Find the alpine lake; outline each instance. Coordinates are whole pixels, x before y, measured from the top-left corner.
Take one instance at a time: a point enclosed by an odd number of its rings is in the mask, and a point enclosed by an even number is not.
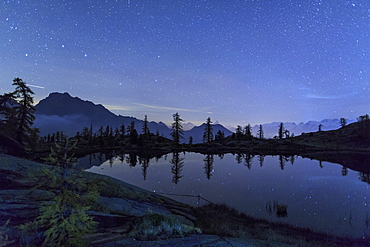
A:
[[[79,166],[90,172],[106,175],[193,206],[203,205],[210,202],[215,203],[223,203],[253,217],[276,222],[280,222],[338,236],[357,238],[370,238],[370,178],[369,174],[347,168],[339,164],[310,159],[299,156],[233,154],[229,153],[216,155],[187,152],[163,154],[153,158],[144,158],[134,154],[108,155],[99,153],[91,154],[79,159]]]

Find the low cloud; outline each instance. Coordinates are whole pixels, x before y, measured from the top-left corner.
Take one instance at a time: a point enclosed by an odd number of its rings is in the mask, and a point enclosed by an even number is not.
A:
[[[131,107],[123,106],[112,105],[108,105],[104,104],[104,108],[105,107],[110,110],[117,110],[128,111],[137,110]]]
[[[359,93],[355,92],[352,92],[352,93],[345,94],[331,95],[323,95],[313,94],[309,94],[308,93],[307,98],[316,99],[341,99],[353,96]]]
[[[136,103],[132,103],[135,105],[142,106],[140,107],[145,107],[153,109],[164,110],[179,111],[196,112],[200,112],[202,111],[192,109],[180,108],[171,107],[161,106],[152,105]]]

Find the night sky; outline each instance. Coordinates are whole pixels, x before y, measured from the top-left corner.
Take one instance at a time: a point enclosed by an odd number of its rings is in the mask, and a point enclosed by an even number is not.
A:
[[[265,123],[275,121],[292,121],[296,122],[343,117],[353,119],[370,112],[370,1],[318,0],[244,0],[177,0],[97,0],[93,1],[32,0],[2,1],[0,7],[0,93],[13,91],[12,79],[19,76],[34,90],[36,102],[52,92],[67,92],[80,98],[102,104],[115,113],[142,119],[146,113],[150,121],[172,122],[172,114],[178,112],[185,121],[200,124],[208,117],[227,126]]]

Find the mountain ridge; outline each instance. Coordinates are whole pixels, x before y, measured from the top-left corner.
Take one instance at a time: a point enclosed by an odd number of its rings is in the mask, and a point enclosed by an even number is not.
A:
[[[81,132],[83,127],[93,127],[93,131],[97,131],[100,126],[104,126],[120,127],[123,123],[126,128],[134,121],[135,127],[140,134],[141,132],[143,120],[129,116],[116,115],[100,104],[96,104],[90,101],[71,96],[68,92],[63,93],[53,92],[49,96],[42,100],[35,106],[36,110],[35,117],[36,115],[35,126],[39,128],[41,135],[46,135],[58,131],[62,131],[69,136],[74,136],[77,132]],[[288,130],[291,136],[293,134],[296,136],[305,133],[318,131],[318,128],[321,123],[323,131],[338,129],[341,127],[339,119],[324,119],[320,121],[311,121],[297,123],[293,122],[283,122],[284,129]],[[197,126],[190,122],[183,123],[184,129],[184,139],[180,142],[188,144],[190,136],[193,138],[193,143],[201,143],[204,130],[204,125]],[[159,122],[149,121],[148,126],[152,133],[158,133],[170,139],[171,128],[161,121]],[[265,138],[272,138],[278,134],[279,126],[281,122],[262,123]],[[233,131],[216,122],[212,125],[214,135],[220,130],[227,136],[231,135]],[[255,125],[251,127],[252,135],[256,136],[260,125]],[[347,119],[348,124],[356,121]]]
[[[135,123],[135,129],[140,133],[142,132],[142,128],[144,121],[133,117],[124,116],[120,115],[116,115],[100,104],[95,104],[91,101],[83,100],[77,97],[73,97],[68,93],[62,93],[54,92],[49,94],[49,96],[42,100],[35,106],[36,110],[35,114],[36,118],[34,126],[40,129],[40,134],[45,135],[59,131],[63,131],[63,133],[69,136],[74,136],[77,132],[81,132],[83,127],[89,127],[92,125],[93,131],[96,132],[101,126],[105,127],[110,125],[113,129],[124,124],[125,128],[130,125],[131,121]],[[199,126],[195,126],[188,122],[185,126],[193,128],[184,131],[184,138],[180,141],[183,143],[188,143],[191,135],[193,139],[193,143],[201,143],[204,130],[204,128],[200,131]],[[164,137],[171,138],[172,129],[162,122],[149,121],[148,123],[148,127],[153,134],[158,133]],[[214,130],[214,135],[219,130],[223,131],[226,136],[231,135],[233,133],[221,125],[215,124],[213,128]]]

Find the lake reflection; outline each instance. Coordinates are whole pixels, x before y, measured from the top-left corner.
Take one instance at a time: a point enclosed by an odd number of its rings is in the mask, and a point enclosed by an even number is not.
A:
[[[252,216],[308,228],[341,236],[362,237],[368,237],[370,233],[369,225],[370,215],[369,175],[353,171],[336,164],[306,159],[296,156],[254,156],[247,154],[204,155],[196,153],[175,153],[152,159],[146,158],[140,158],[133,154],[128,154],[110,158],[99,166],[94,166],[86,171],[107,175],[155,192],[164,193],[169,197],[194,206],[207,203],[203,200],[199,200],[198,195],[212,202],[226,204]],[[193,195],[196,197],[180,196],[180,195]]]

